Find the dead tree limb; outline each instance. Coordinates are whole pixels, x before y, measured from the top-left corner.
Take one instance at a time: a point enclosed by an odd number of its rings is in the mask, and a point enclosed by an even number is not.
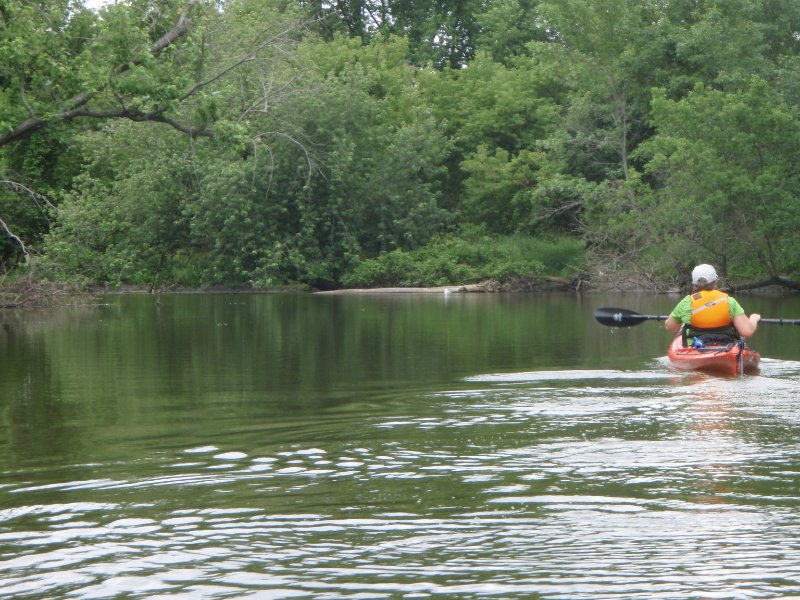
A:
[[[755,282],[745,284],[729,286],[732,292],[744,291],[762,288],[770,286],[778,286],[800,291],[800,282],[790,280],[780,276],[775,276]]]

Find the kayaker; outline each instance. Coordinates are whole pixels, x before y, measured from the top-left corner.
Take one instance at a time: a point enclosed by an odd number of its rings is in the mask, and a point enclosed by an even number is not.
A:
[[[664,326],[669,332],[678,332],[683,325],[706,329],[719,329],[732,325],[741,337],[749,338],[754,334],[761,318],[761,314],[753,313],[748,317],[743,309],[735,299],[717,289],[718,277],[715,268],[708,264],[700,264],[693,269],[692,276],[693,292],[679,302],[666,320]]]

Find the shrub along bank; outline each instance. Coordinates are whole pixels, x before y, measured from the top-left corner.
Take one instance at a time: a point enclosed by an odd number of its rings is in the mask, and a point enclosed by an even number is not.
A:
[[[567,238],[555,238],[551,240],[540,240],[519,235],[507,236],[472,235],[466,238],[449,236],[438,238],[428,245],[417,250],[407,251],[398,249],[361,262],[343,278],[342,284],[347,287],[399,287],[438,286],[492,280],[502,283],[523,280],[541,280],[545,277],[571,279],[584,270],[584,249],[578,240]]]

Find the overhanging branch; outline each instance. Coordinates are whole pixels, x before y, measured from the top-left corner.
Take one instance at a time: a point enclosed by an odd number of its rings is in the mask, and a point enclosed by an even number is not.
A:
[[[46,118],[33,116],[20,123],[9,132],[0,136],[0,147],[10,144],[25,138],[54,124],[68,122],[80,117],[109,118],[130,118],[134,120],[149,120],[166,123],[183,132],[198,136],[212,137],[210,132],[195,131],[172,120],[164,117],[159,113],[131,113],[127,111],[117,111],[87,110],[85,106],[101,92],[108,88],[108,82],[95,92],[78,94],[68,101],[64,110]],[[157,55],[187,34],[189,25],[189,15],[192,9],[200,0],[187,0],[174,26],[150,47],[150,54]],[[141,63],[141,60],[135,60],[118,67],[113,74],[121,74],[133,66]]]

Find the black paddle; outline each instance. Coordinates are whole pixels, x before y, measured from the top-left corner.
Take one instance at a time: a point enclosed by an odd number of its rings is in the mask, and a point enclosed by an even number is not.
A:
[[[647,320],[665,321],[668,317],[664,315],[643,315],[630,310],[619,308],[596,308],[594,315],[598,322],[604,325],[612,327],[629,327],[637,325]],[[800,319],[768,319],[762,318],[758,323],[785,325],[800,325]]]
[[[665,321],[668,317],[664,315],[643,315],[630,310],[619,308],[596,308],[594,314],[595,318],[602,324],[612,327],[629,327],[637,325],[647,320]]]

